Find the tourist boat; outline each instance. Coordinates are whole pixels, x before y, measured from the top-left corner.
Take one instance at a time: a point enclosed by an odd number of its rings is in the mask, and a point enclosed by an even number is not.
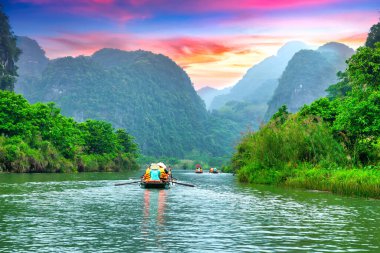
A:
[[[215,168],[210,168],[209,173],[219,174],[218,173],[220,172]]]
[[[195,167],[195,173],[203,173],[203,172],[202,168],[200,164],[196,164]]]
[[[201,168],[197,168],[195,171],[195,173],[203,173],[203,170]]]
[[[141,180],[140,185],[143,188],[153,188],[162,189],[166,189],[170,188],[170,182],[168,181],[154,180],[144,181],[146,180]]]

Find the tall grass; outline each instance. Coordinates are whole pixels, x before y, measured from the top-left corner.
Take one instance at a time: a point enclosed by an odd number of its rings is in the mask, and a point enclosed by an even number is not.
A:
[[[263,169],[295,167],[300,163],[304,163],[317,164],[321,163],[332,164],[343,164],[348,162],[342,147],[334,138],[327,126],[322,122],[314,118],[301,119],[295,116],[291,116],[283,125],[278,122],[272,121],[258,131],[249,133],[245,136],[237,148],[237,152],[232,159],[232,165],[234,169],[239,169],[247,165],[250,166],[244,169],[250,171]]]
[[[360,196],[380,198],[380,172],[379,168],[362,169],[354,168],[347,157],[343,148],[334,138],[328,127],[321,121],[316,118],[300,118],[296,115],[292,115],[284,123],[272,121],[257,132],[248,133],[237,147],[237,151],[232,159],[232,167],[237,173],[239,180],[243,182],[263,184],[280,184],[288,186],[330,191],[335,193]]]
[[[285,180],[284,185],[288,186],[301,188],[322,190],[344,195],[365,197],[380,198],[380,168],[374,168],[369,169],[347,168],[346,169],[340,168],[332,169],[310,168],[303,167],[302,169],[297,169],[292,176]]]

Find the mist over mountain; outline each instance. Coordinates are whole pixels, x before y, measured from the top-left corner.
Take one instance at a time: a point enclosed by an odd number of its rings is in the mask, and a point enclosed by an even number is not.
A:
[[[297,112],[304,104],[308,104],[319,98],[327,95],[325,90],[332,84],[337,83],[337,72],[344,70],[346,66],[345,62],[355,51],[342,43],[331,42],[324,45],[315,50],[302,50],[295,54],[288,64],[280,79],[277,87],[272,98],[268,104],[268,109],[265,115],[265,121],[269,120],[272,115],[283,105],[287,105],[289,112]]]
[[[83,121],[89,118],[108,121],[116,128],[124,128],[135,137],[143,153],[148,155],[181,157],[188,153],[195,152],[201,152],[216,155],[223,155],[232,149],[232,140],[231,129],[234,129],[234,123],[225,121],[221,124],[213,124],[221,120],[215,116],[210,115],[206,110],[203,102],[194,89],[188,75],[174,61],[163,55],[140,50],[130,52],[114,49],[101,49],[89,57],[65,57],[49,61],[41,73],[40,69],[34,72],[21,60],[20,69],[20,80],[24,80],[31,72],[33,77],[29,80],[27,86],[21,83],[18,90],[31,102],[56,102],[61,109],[63,114],[74,117],[77,121]],[[20,47],[26,55],[34,55],[40,59],[42,51],[35,47],[25,47],[20,42]]]
[[[205,103],[207,109],[209,109],[211,104],[211,103],[215,97],[220,95],[227,94],[230,90],[232,88],[228,87],[221,90],[220,90],[210,87],[206,86],[208,87],[204,87],[198,90],[197,91],[198,94],[202,99]]]
[[[21,93],[31,102],[56,102],[64,115],[74,117],[78,122],[91,118],[109,121],[117,128],[125,128],[135,137],[144,154],[153,155],[163,155],[180,157],[190,152],[200,152],[216,155],[223,155],[231,150],[234,142],[246,129],[257,129],[263,120],[266,111],[269,116],[283,104],[287,104],[290,111],[295,111],[305,103],[309,103],[319,97],[325,95],[324,89],[336,81],[336,71],[344,69],[346,59],[352,54],[353,50],[340,43],[329,43],[316,50],[303,50],[293,55],[300,48],[308,46],[299,42],[292,42],[285,45],[279,50],[277,55],[268,58],[251,68],[232,90],[218,90],[207,87],[196,92],[187,74],[171,59],[163,55],[140,50],[130,52],[114,49],[101,49],[89,57],[66,57],[49,61],[37,42],[25,37],[18,37],[18,44],[23,52],[18,63],[19,69],[19,77],[15,90]],[[214,96],[214,102],[223,97],[228,98],[227,102],[211,113],[207,112],[205,105],[209,103]],[[288,59],[292,59],[284,70]],[[225,92],[230,92],[224,95],[215,96]]]
[[[15,91],[19,93],[30,93],[31,91],[29,90],[30,86],[28,83],[33,79],[40,76],[48,64],[49,60],[45,55],[44,51],[35,40],[29,38],[24,36],[17,36],[17,47],[23,50],[17,62],[19,78],[18,76],[17,82],[15,86]]]
[[[269,79],[278,79],[284,70],[288,62],[294,54],[300,50],[310,48],[305,43],[297,41],[289,42],[280,48],[275,56],[271,56],[250,68],[240,81],[234,86],[233,86],[228,94],[222,95],[215,97],[209,109],[219,109],[229,101],[242,101],[247,102],[252,101],[253,97],[261,97],[261,90],[265,93],[272,89],[270,88],[266,89],[266,87],[262,85]]]

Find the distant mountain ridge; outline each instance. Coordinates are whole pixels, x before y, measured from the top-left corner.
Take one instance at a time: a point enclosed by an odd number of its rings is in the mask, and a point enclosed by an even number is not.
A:
[[[250,68],[239,82],[231,88],[230,92],[227,94],[215,97],[209,109],[219,109],[229,101],[236,101],[247,102],[252,101],[252,96],[260,97],[261,90],[266,87],[261,85],[270,79],[278,79],[284,70],[288,62],[295,53],[302,49],[310,48],[311,47],[302,42],[297,41],[293,41],[287,43],[279,49],[276,55],[267,58]],[[257,88],[261,87],[261,89]]]
[[[214,155],[224,155],[231,151],[235,139],[248,129],[255,130],[276,111],[281,105],[286,104],[291,112],[298,110],[304,103],[309,103],[326,94],[324,90],[331,84],[336,82],[336,72],[345,68],[345,61],[354,51],[341,43],[328,43],[315,50],[296,50],[307,45],[297,42],[289,43],[280,48],[277,55],[268,58],[252,67],[246,74],[227,94],[216,96],[213,101],[223,102],[219,109],[207,112],[204,101],[199,97],[212,97],[219,92],[227,92],[208,88],[196,92],[187,73],[168,57],[141,50],[128,52],[116,49],[103,49],[96,52],[91,56],[67,57],[51,60],[47,59],[44,52],[34,40],[20,36],[17,43],[23,52],[18,63],[20,76],[15,88],[17,92],[22,93],[30,102],[45,101],[55,101],[66,116],[71,116],[80,122],[90,118],[110,121],[114,127],[127,129],[136,139],[144,154],[158,156],[170,156],[181,157],[190,153],[204,153]]]
[[[304,104],[308,104],[321,97],[326,96],[326,89],[332,84],[337,83],[337,71],[343,71],[346,67],[346,61],[355,51],[342,43],[330,42],[320,47],[316,50],[302,50],[295,54],[288,64],[280,79],[277,87],[272,98],[268,104],[268,109],[265,115],[265,121],[268,121],[273,114],[283,105],[287,105],[289,112],[297,112]]]
[[[27,85],[21,82],[19,89],[29,101],[34,102],[40,101],[44,102],[51,101],[56,102],[64,115],[71,116],[80,121],[90,118],[111,122],[115,128],[124,128],[135,137],[143,153],[149,155],[182,157],[187,153],[196,151],[215,155],[225,155],[227,149],[232,151],[232,137],[228,137],[233,126],[224,120],[224,124],[214,124],[218,119],[206,112],[203,102],[194,89],[190,79],[184,70],[168,57],[141,50],[129,52],[116,49],[103,49],[96,52],[91,56],[65,57],[49,61],[42,71],[36,71],[28,81]],[[42,51],[35,47],[26,47],[23,43],[19,44],[25,55],[44,55]],[[20,80],[24,80],[29,68],[25,57],[20,59]]]
[[[205,103],[207,109],[210,109],[211,104],[213,100],[216,96],[227,94],[230,90],[231,89],[230,87],[219,90],[208,86],[207,86],[197,90],[198,95],[202,98],[202,99]]]

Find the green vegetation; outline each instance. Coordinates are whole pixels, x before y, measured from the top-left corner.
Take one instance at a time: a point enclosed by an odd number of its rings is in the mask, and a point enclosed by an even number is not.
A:
[[[130,135],[120,128],[115,132],[110,123],[92,120],[88,120],[82,123],[77,123],[73,119],[64,117],[54,103],[43,104],[39,103],[31,105],[21,96],[9,91],[0,91],[0,171],[11,172],[51,172],[116,171],[127,169],[134,169],[138,167],[135,160],[137,156],[137,146]]]
[[[78,121],[89,119],[103,120],[111,123],[114,127],[127,129],[135,138],[143,154],[158,157],[165,156],[183,158],[194,150],[213,156],[222,156],[232,151],[233,142],[237,139],[234,123],[207,112],[202,101],[196,93],[188,76],[178,65],[166,56],[140,50],[132,52],[113,49],[102,49],[90,57],[65,57],[44,63],[43,53],[40,48],[30,41],[20,38],[19,44],[23,47],[26,56],[21,55],[20,72],[20,79],[28,84],[20,83],[20,87],[15,89],[22,92],[31,103],[54,101],[62,110],[63,115],[73,117]],[[24,62],[31,58],[42,64],[31,65]],[[34,53],[27,51],[32,49]]]
[[[289,186],[330,191],[341,194],[380,198],[380,62],[380,42],[373,47],[361,47],[347,62],[348,66],[345,72],[339,74],[340,82],[328,89],[329,94],[328,98],[321,98],[308,105],[303,106],[297,114],[289,114],[285,105],[274,115],[269,123],[256,132],[250,132],[242,139],[232,160],[232,170],[237,171],[239,179],[245,182],[265,184],[280,184]]]
[[[378,22],[378,23],[372,26],[369,33],[366,41],[365,46],[369,47],[374,48],[376,43],[380,41],[380,22]]]
[[[16,80],[17,72],[17,68],[15,63],[18,59],[19,53],[20,55],[20,50],[16,46],[16,38],[11,30],[8,20],[8,18],[4,13],[0,3],[0,90],[9,90],[13,91],[14,87],[14,84]]]

